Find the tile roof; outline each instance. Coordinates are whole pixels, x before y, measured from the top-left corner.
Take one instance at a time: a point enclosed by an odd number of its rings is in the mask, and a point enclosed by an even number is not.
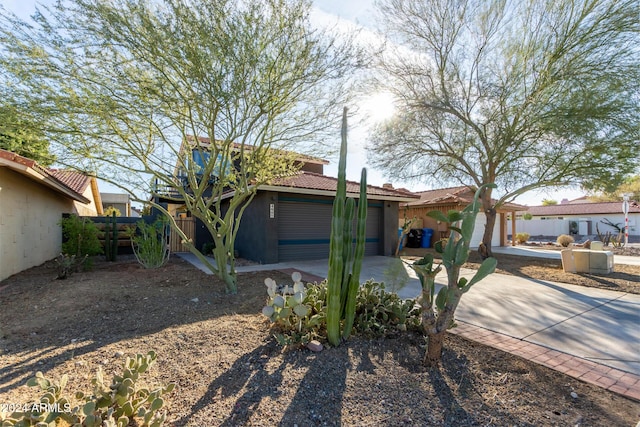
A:
[[[86,189],[89,185],[91,181],[91,177],[83,174],[79,172],[71,170],[49,169],[48,168],[48,172],[55,178],[79,194],[83,194]]]
[[[5,150],[0,148],[0,158],[8,160],[13,162],[39,171],[48,175],[46,169],[42,168],[33,160],[19,155],[10,151]]]
[[[306,171],[300,171],[293,175],[277,179],[273,181],[272,186],[294,188],[304,190],[303,189],[335,192],[337,188],[337,178]],[[419,196],[402,189],[398,189],[386,188],[368,185],[367,188],[367,195],[372,198],[379,197],[388,197],[410,199],[414,199]],[[360,183],[352,181],[347,181],[347,193],[359,193],[360,189]]]
[[[46,185],[70,196],[74,199],[86,204],[90,201],[78,191],[56,176],[52,170],[43,167],[33,160],[0,148],[0,163],[3,163],[13,169],[34,179],[38,180]],[[37,172],[40,176],[35,179],[33,174],[25,174],[23,168]]]
[[[475,190],[466,186],[453,187],[423,191],[414,193],[420,196],[419,200],[413,201],[406,204],[409,207],[414,207],[440,205],[447,205],[452,204],[465,206],[471,203],[475,194]],[[526,206],[513,203],[505,203],[497,210],[501,211],[526,210]],[[494,203],[497,201],[492,199]]]
[[[527,212],[535,216],[560,215],[576,215],[599,214],[622,214],[622,202],[589,202],[585,203],[575,203],[544,206],[533,206],[529,207]],[[640,213],[640,205],[636,202],[630,202],[629,213]]]
[[[469,188],[465,186],[460,186],[458,187],[453,187],[416,192],[415,194],[419,195],[420,199],[407,204],[407,206],[432,205],[433,204],[446,204],[455,203],[468,204],[467,199],[464,197],[470,194],[472,200],[473,194]]]

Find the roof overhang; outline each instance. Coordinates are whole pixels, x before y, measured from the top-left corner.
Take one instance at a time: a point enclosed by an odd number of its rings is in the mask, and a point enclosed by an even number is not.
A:
[[[473,202],[465,200],[456,200],[446,199],[448,200],[443,200],[433,203],[426,202],[420,203],[410,203],[402,207],[413,208],[429,208],[433,209],[442,208],[463,208],[467,206]],[[496,209],[496,213],[509,213],[513,212],[524,211],[528,209],[528,207],[510,203],[503,204],[503,205]]]
[[[74,191],[45,172],[36,167],[31,167],[37,165],[37,164],[29,162],[15,161],[25,159],[14,154],[15,158],[8,158],[5,156],[0,156],[0,167],[6,167],[61,194],[67,197],[84,204],[89,204],[90,200],[82,195]]]
[[[312,189],[294,187],[271,185],[262,185],[258,187],[258,191],[268,191],[299,194],[335,197],[337,191]],[[367,194],[367,199],[376,200],[406,202],[415,200],[415,197],[410,197],[385,195]],[[347,193],[346,196],[356,199],[360,197],[359,193]]]

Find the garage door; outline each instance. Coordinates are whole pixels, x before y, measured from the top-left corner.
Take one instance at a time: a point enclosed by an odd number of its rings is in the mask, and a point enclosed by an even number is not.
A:
[[[295,260],[322,259],[329,257],[329,248],[331,227],[332,199],[310,199],[287,197],[280,197],[278,203],[277,221],[278,225],[278,258],[279,262]],[[382,210],[382,204],[370,202],[368,207],[365,251],[365,255],[377,255],[381,253]]]

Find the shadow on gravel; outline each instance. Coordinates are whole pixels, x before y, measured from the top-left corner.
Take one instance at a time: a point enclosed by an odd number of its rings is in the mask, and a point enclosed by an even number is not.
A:
[[[184,426],[198,417],[198,413],[215,403],[217,396],[227,397],[239,395],[228,418],[218,425],[223,426],[229,426],[244,425],[249,419],[262,399],[269,397],[277,399],[283,378],[283,373],[286,367],[285,363],[281,364],[275,371],[267,372],[264,365],[274,356],[280,352],[274,343],[268,343],[256,348],[252,352],[245,354],[236,360],[232,366],[214,380],[203,395],[191,408],[189,413],[172,424],[176,426]],[[243,389],[246,390],[240,394]]]
[[[2,282],[5,287],[0,292],[0,394],[22,384],[39,370],[46,374],[54,366],[99,350],[107,345],[149,335],[175,327],[218,318],[230,314],[255,314],[264,301],[263,286],[258,287],[266,273],[281,281],[289,276],[276,272],[244,273],[239,276],[238,295],[227,295],[220,281],[201,272],[182,260],[174,258],[166,265],[158,269],[146,270],[139,266],[135,259],[124,259],[116,263],[96,262],[93,270],[74,274],[65,280],[55,280],[55,271],[46,265],[36,267],[18,274]]]

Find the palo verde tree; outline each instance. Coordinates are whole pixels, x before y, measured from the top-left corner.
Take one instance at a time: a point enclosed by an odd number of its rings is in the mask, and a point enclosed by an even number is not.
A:
[[[9,97],[4,97],[0,103],[0,148],[7,150],[36,161],[43,166],[48,166],[53,163],[54,158],[49,151],[49,144],[44,135],[44,131],[37,119],[8,101]],[[0,92],[0,96],[8,89],[4,88]]]
[[[499,190],[485,189],[480,196],[487,220],[483,240],[491,256],[491,241],[497,207],[532,189],[587,183],[596,187],[615,185],[637,165],[640,122],[638,78],[640,72],[638,6],[635,0],[564,0],[550,1],[528,0],[383,0],[379,6],[385,31],[398,46],[387,50],[379,57],[376,84],[381,88],[395,94],[397,114],[376,128],[371,137],[371,157],[375,164],[394,177],[424,181],[440,186],[448,182],[478,188],[487,183],[496,183]]]
[[[347,91],[344,77],[356,62],[349,39],[339,43],[327,33],[312,29],[308,23],[309,0],[214,1],[202,0],[134,0],[106,2],[98,0],[67,0],[37,12],[29,26],[10,13],[0,14],[0,74],[14,90],[49,118],[48,135],[64,161],[117,184],[141,200],[140,194],[152,194],[152,205],[170,218],[174,233],[179,233],[187,247],[226,283],[229,292],[236,292],[234,241],[243,213],[259,186],[295,169],[296,160],[282,149],[323,137],[335,122]],[[159,200],[184,205],[191,215],[203,221],[215,244],[215,263],[211,263],[176,225],[166,207]]]
[[[616,188],[612,191],[604,192],[597,192],[589,197],[590,201],[606,202],[621,201],[624,194],[628,195],[630,200],[640,202],[640,175],[634,175],[636,176],[631,176],[626,179]]]

